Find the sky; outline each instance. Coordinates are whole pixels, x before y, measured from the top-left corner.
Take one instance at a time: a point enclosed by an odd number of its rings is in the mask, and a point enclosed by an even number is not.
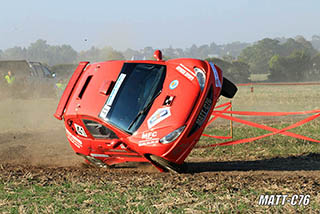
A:
[[[156,48],[165,48],[171,46],[175,48],[186,48],[194,44],[199,45],[212,43],[223,44],[236,41],[247,42],[253,42],[267,37],[271,38],[280,37],[294,37],[300,34],[310,41],[312,35],[320,35],[320,0],[314,0],[215,0],[164,0],[160,1],[140,0],[112,0],[93,0],[89,1],[77,0],[30,0],[26,1],[10,0],[0,0],[1,4],[0,11],[0,49],[4,50],[16,46],[27,47],[38,39],[44,39],[51,45],[70,44],[75,50],[86,50],[93,46],[100,47],[111,46],[119,50],[124,50],[128,48],[139,49],[149,46]]]

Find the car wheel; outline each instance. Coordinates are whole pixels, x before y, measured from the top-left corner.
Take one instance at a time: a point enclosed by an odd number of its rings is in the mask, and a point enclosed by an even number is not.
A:
[[[223,82],[221,92],[220,94],[225,97],[229,98],[233,98],[236,93],[238,89],[237,88],[232,82],[227,79],[228,78],[223,77]]]
[[[158,156],[154,155],[150,155],[150,159],[156,164],[168,171],[169,171],[177,173],[182,173],[185,167],[185,165],[183,164],[177,164],[169,161]]]

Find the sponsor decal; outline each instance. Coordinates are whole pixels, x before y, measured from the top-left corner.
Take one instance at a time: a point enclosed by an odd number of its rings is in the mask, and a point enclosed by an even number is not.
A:
[[[157,137],[157,133],[156,131],[154,132],[143,132],[141,136],[142,139],[145,139],[138,142],[138,146],[142,146],[151,145],[159,142],[159,138],[155,138]]]
[[[177,72],[178,71],[184,76],[191,81],[193,80],[195,76],[196,76],[194,72],[193,72],[185,66],[182,64],[180,64],[180,65],[176,67]]]
[[[157,132],[156,131],[154,132],[143,132],[141,138],[144,139],[152,139],[156,137],[157,137]]]
[[[178,86],[179,82],[178,80],[174,80],[169,84],[169,88],[172,90],[176,88]]]
[[[213,63],[211,61],[210,64],[212,68],[214,74],[215,82],[216,87],[220,87],[221,88],[222,87],[221,82],[219,78],[218,72],[217,71]]]
[[[83,127],[79,125],[74,123],[74,124],[76,131],[77,134],[83,136],[83,137],[87,137],[86,133]]]
[[[149,140],[151,139],[139,141],[138,146],[143,146],[155,144],[159,142],[159,138],[154,138],[156,139],[153,139]]]
[[[101,111],[99,115],[99,117],[105,120],[106,120],[107,115],[109,111],[111,108],[111,107],[106,104],[106,106],[105,104]]]
[[[76,147],[81,148],[82,146],[82,141],[73,135],[66,129],[66,134],[68,139],[69,139],[71,143],[75,145]]]
[[[166,108],[161,108],[159,109],[155,112],[153,114],[148,120],[147,122],[148,126],[149,129],[156,125],[165,119],[171,116],[170,108],[168,107],[164,107]]]
[[[108,106],[111,106],[118,91],[120,87],[126,76],[126,74],[121,73],[116,83],[115,84],[114,88],[112,89],[111,93],[108,98],[107,103]]]
[[[170,106],[172,103],[175,97],[176,96],[166,96],[165,100],[163,104],[164,105]]]
[[[192,71],[184,65],[182,64],[179,65],[181,66],[191,74],[194,76],[196,76],[196,73],[193,71]]]
[[[99,117],[106,121],[107,118],[106,118],[109,111],[111,107],[117,93],[120,87],[126,76],[126,74],[121,73],[110,94],[106,103],[102,109],[99,115]]]

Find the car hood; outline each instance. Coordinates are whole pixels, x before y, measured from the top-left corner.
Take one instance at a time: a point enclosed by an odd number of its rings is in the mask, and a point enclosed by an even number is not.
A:
[[[167,71],[161,94],[157,98],[154,102],[145,119],[137,131],[133,134],[133,138],[143,139],[154,138],[161,138],[184,125],[185,125],[193,110],[198,97],[200,96],[201,91],[196,77],[193,72],[193,68],[187,64],[183,64],[175,61],[171,62],[167,62]]]
[[[161,94],[155,99],[142,124],[132,136],[134,138],[143,138],[143,133],[148,132],[157,132],[157,136],[161,137],[166,135],[178,128],[185,125],[193,110],[195,104],[201,92],[197,79],[193,71],[194,62],[187,63],[191,60],[182,61],[180,60],[169,60],[165,62],[160,62],[161,64],[165,64],[167,68],[165,80],[164,80]],[[116,62],[108,62],[92,64],[88,66],[85,74],[78,83],[79,86],[83,86],[90,76],[93,76],[85,92],[80,99],[79,96],[84,87],[76,87],[76,89],[73,93],[73,102],[69,103],[66,110],[80,115],[91,115],[95,117],[99,115],[108,97],[100,92],[105,92],[103,86],[105,80],[112,81],[116,81],[120,71],[123,65],[124,61]],[[156,63],[153,61],[138,61],[142,63]],[[110,71],[119,71],[117,72],[108,72]]]

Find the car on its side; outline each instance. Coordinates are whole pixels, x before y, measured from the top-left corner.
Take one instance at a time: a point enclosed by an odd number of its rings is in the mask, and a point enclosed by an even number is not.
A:
[[[57,119],[64,120],[67,138],[76,154],[83,156],[88,162],[104,167],[125,162],[150,162],[161,171],[172,170],[180,172],[186,158],[198,141],[220,95],[232,98],[237,90],[234,84],[223,77],[221,69],[212,63],[202,60],[189,58],[162,60],[161,51],[156,50],[154,56],[156,60],[109,61],[97,63],[81,62],[72,76],[62,96],[54,115]]]

